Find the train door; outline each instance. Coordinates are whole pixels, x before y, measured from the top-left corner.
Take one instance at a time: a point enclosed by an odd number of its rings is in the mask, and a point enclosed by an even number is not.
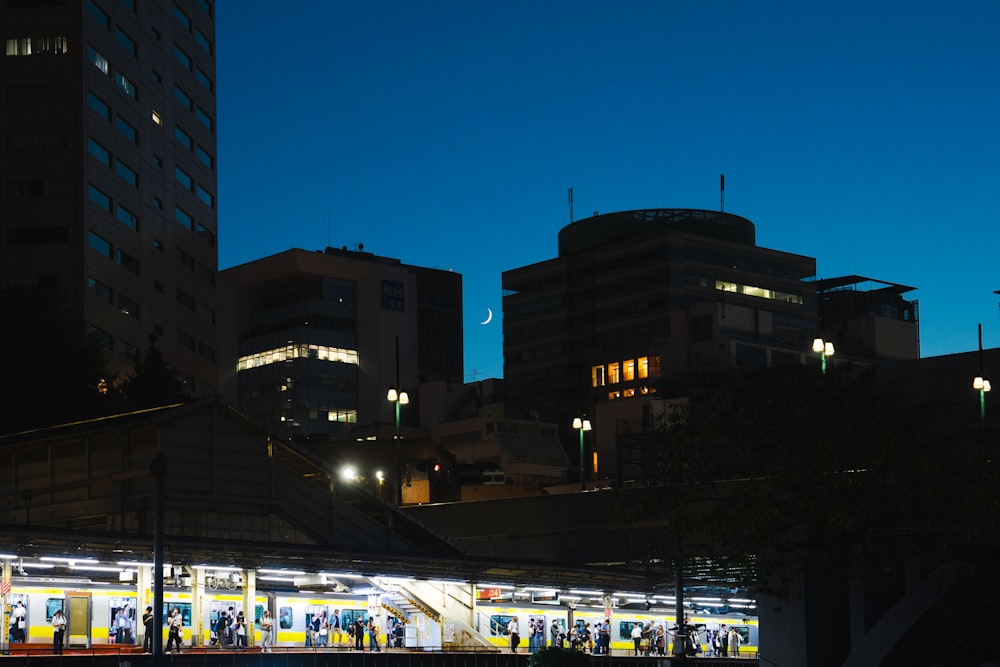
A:
[[[314,617],[318,618],[324,616],[329,617],[329,612],[327,607],[322,605],[306,605],[305,612],[305,622],[306,626],[305,641],[305,646],[317,646],[319,641],[319,637],[315,632],[317,626],[313,624]]]
[[[235,643],[229,630],[234,624],[236,616],[242,609],[242,604],[231,601],[214,599],[209,602],[208,616],[210,627],[210,646],[229,646]],[[218,623],[224,612],[226,616],[226,623],[222,626]]]
[[[66,646],[71,647],[84,647],[88,649],[92,647],[91,625],[92,615],[92,601],[90,592],[67,592],[66,605],[69,609],[62,609],[67,619]],[[46,610],[48,620],[51,624],[51,617],[58,609],[63,608],[62,600],[58,600],[58,606],[54,606]],[[51,603],[57,599],[49,599],[46,603]]]
[[[108,642],[118,644],[134,644],[136,633],[136,614],[135,610],[136,600],[135,596],[125,596],[121,597],[113,596],[108,598]]]
[[[9,601],[9,607],[7,610],[8,617],[10,621],[8,638],[10,643],[21,643],[25,642],[28,635],[29,627],[29,598],[27,594],[19,593],[12,593],[8,595]]]

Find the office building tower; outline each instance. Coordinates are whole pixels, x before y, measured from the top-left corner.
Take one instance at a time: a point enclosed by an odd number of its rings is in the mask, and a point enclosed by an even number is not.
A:
[[[394,424],[396,404],[386,399],[389,387],[405,390],[411,404],[401,410],[400,417],[407,426],[419,423],[418,387],[422,382],[439,381],[461,384],[463,376],[462,277],[458,273],[403,264],[400,260],[375,255],[360,248],[327,248],[323,251],[290,250],[220,271],[220,293],[224,320],[221,381],[223,395],[245,414],[284,438],[321,443],[352,438],[357,428]]]
[[[127,376],[153,338],[192,396],[214,392],[218,384],[216,317],[217,226],[214,7],[212,0],[5,0],[0,7],[0,29],[6,50],[0,64],[0,123],[4,136],[0,148],[0,277],[3,287],[53,286],[68,294],[87,329],[108,353],[110,370]]]

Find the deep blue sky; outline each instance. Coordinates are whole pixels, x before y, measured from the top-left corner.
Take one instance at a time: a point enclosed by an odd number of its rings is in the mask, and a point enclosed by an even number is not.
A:
[[[502,377],[501,272],[556,256],[558,230],[569,222],[568,187],[574,189],[574,216],[653,207],[719,208],[719,173],[726,176],[725,209],[755,222],[759,246],[816,257],[819,278],[855,273],[918,288],[922,357],[974,350],[981,321],[986,348],[1000,346],[998,244],[1000,179],[1000,1],[788,1],[434,0],[219,0],[217,8],[220,269],[297,247],[311,250],[363,243],[365,250],[413,264],[455,270],[464,276],[466,378]],[[497,314],[490,325],[480,325],[489,307]]]

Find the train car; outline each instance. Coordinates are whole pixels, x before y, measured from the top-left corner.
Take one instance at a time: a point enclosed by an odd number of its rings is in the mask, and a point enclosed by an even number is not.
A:
[[[565,607],[532,604],[518,605],[508,603],[503,605],[481,605],[477,615],[477,629],[493,645],[502,650],[510,650],[511,639],[508,630],[511,619],[517,619],[520,636],[519,652],[528,652],[531,640],[530,626],[539,622],[542,628],[541,641],[543,646],[552,645],[551,627],[554,622],[564,637],[564,646],[570,647],[571,635],[583,636],[581,632],[571,633],[573,627],[593,629],[607,620],[611,621],[610,647],[613,655],[631,654],[635,651],[631,632],[636,622],[652,628],[663,627],[665,640],[664,650],[669,653],[673,644],[672,630],[676,625],[675,616],[651,611],[639,611],[624,609],[615,609],[610,619],[605,617],[603,608],[581,606],[571,610]],[[709,648],[710,632],[725,626],[729,628],[735,627],[741,638],[741,654],[756,655],[759,643],[758,622],[756,617],[735,615],[714,615],[710,616],[688,616],[688,624],[693,626],[698,643],[698,652],[704,654]],[[643,642],[643,651],[656,652],[655,642]],[[587,650],[588,646],[579,645],[575,647]]]

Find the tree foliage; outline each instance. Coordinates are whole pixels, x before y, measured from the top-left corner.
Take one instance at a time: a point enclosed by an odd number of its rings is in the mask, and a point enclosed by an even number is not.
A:
[[[666,483],[652,490],[649,502],[668,508],[675,530],[657,546],[661,557],[680,563],[701,552],[734,562],[751,561],[771,576],[756,583],[781,594],[789,580],[807,571],[842,581],[852,568],[863,567],[866,581],[892,581],[908,558],[931,564],[955,558],[986,565],[1000,556],[996,435],[964,420],[947,404],[921,404],[879,386],[875,372],[832,372],[822,376],[811,369],[798,368],[706,378],[687,387],[688,401],[662,437],[659,474]]]
[[[189,398],[183,384],[172,367],[165,359],[162,352],[156,345],[157,337],[152,333],[149,337],[149,347],[142,356],[133,373],[122,383],[120,390],[128,409],[135,410],[173,404],[185,401]]]
[[[0,312],[4,313],[5,324],[0,330],[0,340],[6,353],[5,368],[6,388],[1,432],[8,433],[105,415],[113,409],[113,402],[103,390],[112,380],[107,369],[104,350],[86,336],[79,311],[59,292],[43,288],[13,288],[0,292]]]

